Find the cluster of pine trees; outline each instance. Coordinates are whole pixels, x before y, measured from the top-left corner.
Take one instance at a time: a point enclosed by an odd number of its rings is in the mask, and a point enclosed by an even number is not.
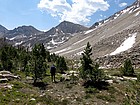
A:
[[[68,69],[66,61],[64,57],[59,56],[55,54],[49,54],[51,53],[47,50],[45,48],[43,44],[36,44],[32,49],[32,51],[27,51],[29,50],[25,48],[20,46],[16,47],[11,46],[11,45],[6,44],[0,48],[0,70],[7,70],[11,72],[16,72],[14,71],[20,70],[20,71],[25,73],[28,77],[28,75],[33,77],[34,79],[34,83],[38,81],[36,80],[41,80],[45,77],[46,73],[46,70],[50,68],[51,64],[56,64],[57,70],[58,71],[63,72],[63,71]]]

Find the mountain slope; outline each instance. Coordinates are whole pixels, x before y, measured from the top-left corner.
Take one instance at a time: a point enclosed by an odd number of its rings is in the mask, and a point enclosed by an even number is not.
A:
[[[132,46],[128,49],[124,50],[127,51],[136,46],[140,43],[140,22],[139,24],[140,18],[140,1],[138,0],[130,6],[125,9],[118,12],[106,19],[96,23],[90,28],[91,29],[82,33],[79,33],[70,39],[70,40],[63,44],[63,46],[62,46],[51,51],[51,52],[71,58],[76,58],[80,56],[88,41],[92,45],[93,49],[93,57],[95,58],[104,56],[109,55],[122,45],[124,41],[135,34],[135,41]],[[123,51],[118,52],[121,53],[123,53]]]
[[[6,33],[8,32],[8,29],[7,29],[1,25],[0,26],[0,37],[1,37]]]

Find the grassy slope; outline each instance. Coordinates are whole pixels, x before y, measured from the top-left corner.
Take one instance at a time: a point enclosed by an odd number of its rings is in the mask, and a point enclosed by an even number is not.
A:
[[[100,90],[93,88],[85,88],[82,86],[82,82],[80,79],[73,82],[74,81],[67,81],[59,82],[60,76],[57,76],[57,79],[58,83],[51,83],[50,77],[46,77],[44,80],[47,85],[46,84],[43,88],[39,87],[36,87],[32,85],[32,81],[26,80],[24,74],[19,74],[23,76],[22,77],[21,80],[14,80],[9,82],[9,84],[13,84],[14,85],[12,89],[7,89],[1,88],[0,91],[0,105],[27,105],[36,105],[34,104],[43,105],[65,105],[69,104],[74,105],[87,105],[85,104],[92,105],[96,104],[99,105],[103,105],[107,104],[112,105],[121,105],[125,103],[126,103],[129,105],[129,100],[132,104],[134,100],[135,101],[136,98],[135,98],[137,91],[137,90],[140,86],[138,83],[130,81],[124,81],[118,82],[111,84],[104,90]],[[110,74],[116,73],[114,72],[116,71],[109,72],[111,71],[106,71]]]

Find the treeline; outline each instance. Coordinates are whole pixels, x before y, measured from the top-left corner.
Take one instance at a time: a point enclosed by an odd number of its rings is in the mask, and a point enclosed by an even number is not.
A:
[[[32,76],[34,78],[34,82],[37,82],[37,80],[41,80],[46,76],[46,72],[50,67],[50,65],[55,64],[57,68],[57,72],[59,72],[61,73],[68,69],[67,65],[66,60],[65,58],[57,55],[53,53],[52,55],[48,50],[46,50],[43,44],[36,44],[32,49],[32,51],[27,51],[29,50],[21,46],[15,47],[11,46],[13,45],[4,44],[0,49],[0,70],[7,70],[11,72],[15,72],[19,70],[22,72],[23,72],[27,75],[25,76]]]
[[[34,82],[37,82],[37,80],[41,80],[46,76],[46,72],[50,67],[53,64],[55,64],[57,69],[57,72],[62,73],[64,73],[64,71],[69,69],[67,65],[66,59],[64,57],[56,55],[57,54],[52,54],[47,50],[45,48],[43,44],[36,44],[32,49],[32,51],[27,51],[29,50],[21,46],[15,47],[12,46],[7,44],[3,44],[3,45],[0,49],[0,70],[7,70],[13,72],[19,70],[25,73],[27,77],[28,76],[32,76],[34,78]],[[81,62],[80,72],[80,76],[85,82],[89,81],[94,84],[97,84],[101,82],[105,79],[106,76],[105,75],[104,70],[103,70],[99,68],[99,64],[93,61],[92,57],[91,59],[92,52],[92,48],[89,42],[87,45],[85,49],[84,48],[84,53],[82,53]],[[130,59],[127,59],[124,63],[124,64],[121,68],[121,75],[129,76],[133,76],[135,75],[133,66]]]

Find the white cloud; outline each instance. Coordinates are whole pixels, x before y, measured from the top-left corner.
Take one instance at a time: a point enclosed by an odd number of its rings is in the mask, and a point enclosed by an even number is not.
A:
[[[101,15],[100,13],[100,17],[103,17],[102,13]]]
[[[122,7],[126,6],[128,4],[124,2],[125,3],[120,3],[119,6]]]
[[[50,15],[55,17],[56,16],[60,17],[60,21],[66,20],[69,21],[77,23],[81,23],[84,24],[89,22],[90,20],[90,16],[94,14],[96,12],[100,10],[100,11],[104,11],[108,10],[109,6],[110,6],[107,1],[103,0],[71,0],[72,4],[70,4],[65,0],[41,0],[39,4],[38,3],[38,8],[42,9],[40,10],[44,10],[47,11]]]

